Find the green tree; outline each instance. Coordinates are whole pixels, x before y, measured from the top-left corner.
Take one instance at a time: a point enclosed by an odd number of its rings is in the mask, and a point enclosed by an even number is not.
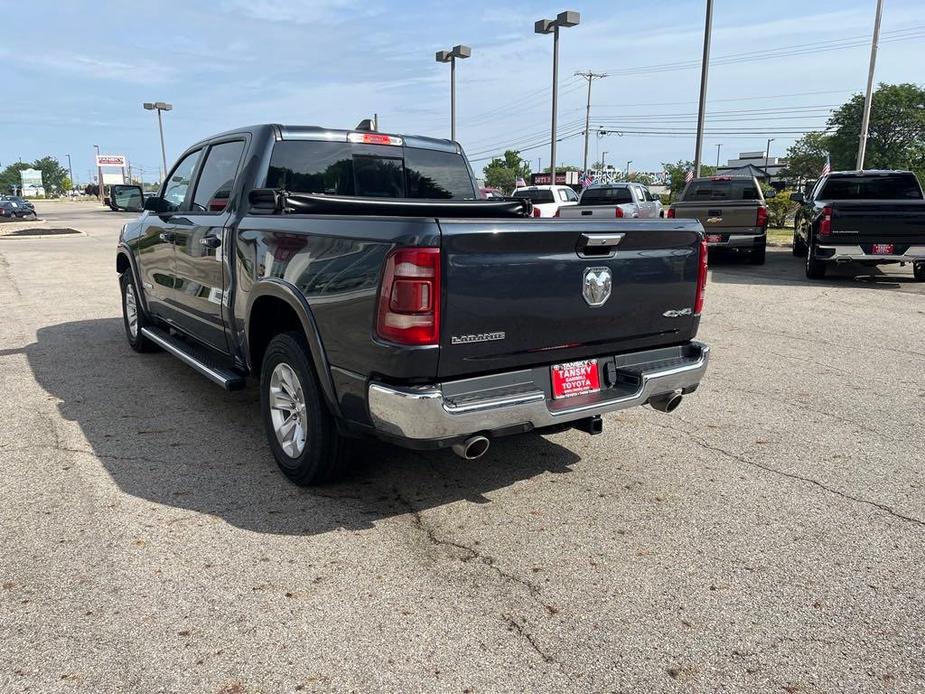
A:
[[[909,169],[915,171],[921,180],[925,174],[925,89],[915,84],[901,84],[891,85],[881,83],[873,93],[868,137],[864,167],[870,169]],[[851,170],[856,167],[864,100],[863,94],[856,94],[833,113],[827,124],[827,132],[810,132],[796,142],[788,151],[788,162],[784,176],[815,178],[819,175],[827,153],[831,156],[832,170]]]
[[[780,176],[791,179],[802,178],[811,180],[818,177],[826,160],[826,155],[829,150],[829,136],[821,132],[809,132],[788,148],[786,156],[786,165],[781,171]]]
[[[483,169],[486,186],[501,189],[508,193],[515,187],[516,179],[521,178],[528,182],[531,172],[529,163],[522,158],[518,150],[506,150],[502,157],[493,158]]]
[[[0,194],[10,194],[14,189],[18,189],[21,184],[21,177],[20,172],[25,169],[31,168],[31,165],[27,163],[17,162],[6,167],[0,174]]]
[[[693,164],[690,160],[680,160],[676,163],[663,163],[663,168],[669,177],[669,194],[671,200],[675,199],[685,187],[687,173],[695,168]],[[711,176],[715,174],[715,167],[701,164],[701,176]]]
[[[60,162],[55,158],[51,156],[46,156],[33,162],[32,167],[42,172],[43,186],[47,192],[61,192],[65,190],[64,183],[68,175],[67,169],[61,166]]]
[[[770,197],[765,193],[766,202],[768,210],[769,222],[769,226],[773,228],[779,228],[786,227],[789,220],[796,211],[798,205],[790,200],[790,195],[793,191],[789,189],[785,189],[776,193],[776,195]],[[768,190],[763,186],[763,190]]]

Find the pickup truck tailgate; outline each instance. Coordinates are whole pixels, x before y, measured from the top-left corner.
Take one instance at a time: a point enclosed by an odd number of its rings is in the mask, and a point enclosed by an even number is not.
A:
[[[828,204],[833,208],[832,223],[832,242],[839,242],[864,244],[869,243],[884,243],[925,245],[925,200],[889,200],[873,201],[834,201]]]
[[[728,200],[718,200],[716,201],[706,201],[676,202],[673,206],[677,218],[692,218],[700,220],[706,233],[722,231],[754,229],[756,227],[759,202],[755,200],[738,201]]]
[[[702,228],[696,220],[644,220],[599,222],[580,220],[440,220],[444,280],[439,375],[445,377],[555,363],[652,347],[678,344],[694,338],[700,317],[693,316]],[[584,288],[586,279],[593,284],[611,274],[611,295],[599,306],[590,305]],[[610,248],[592,248],[587,239],[607,239],[618,239]]]

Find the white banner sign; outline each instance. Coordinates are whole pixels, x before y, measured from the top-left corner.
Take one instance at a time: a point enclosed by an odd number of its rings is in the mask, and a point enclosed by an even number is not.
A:
[[[109,173],[103,172],[103,180],[104,184],[109,185],[115,184],[120,185],[125,183],[124,178],[121,172],[115,173]]]
[[[21,183],[24,188],[38,188],[43,186],[42,175],[41,171],[29,168],[31,169],[25,169],[20,171]]]
[[[126,167],[126,158],[122,155],[96,155],[97,167]]]

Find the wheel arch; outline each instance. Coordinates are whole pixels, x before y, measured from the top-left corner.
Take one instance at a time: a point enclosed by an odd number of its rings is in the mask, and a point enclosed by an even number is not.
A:
[[[332,413],[337,417],[341,417],[330,368],[311,308],[299,290],[288,282],[273,278],[262,280],[252,288],[247,308],[245,326],[245,355],[251,374],[258,374],[266,347],[275,335],[294,330],[302,332],[309,348],[309,356],[315,368],[324,397]]]
[[[127,270],[131,272],[135,287],[137,297],[140,307],[146,318],[150,317],[144,288],[141,282],[135,257],[129,248],[122,244],[117,247],[116,264],[116,268],[117,274],[121,277]]]

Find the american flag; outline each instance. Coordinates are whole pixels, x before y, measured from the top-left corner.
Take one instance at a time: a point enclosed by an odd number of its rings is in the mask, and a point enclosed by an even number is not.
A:
[[[586,171],[579,179],[579,183],[583,190],[584,189],[590,187],[593,182],[593,175],[590,171]]]
[[[830,157],[828,153],[825,162],[822,168],[822,175],[825,176],[831,173],[831,168]]]
[[[515,187],[519,187],[518,188],[527,186],[525,180],[521,177],[517,177],[516,181],[515,182]]]
[[[693,179],[694,178],[694,174],[693,170],[688,170],[686,175],[685,177],[685,181],[686,183],[690,183]]]

